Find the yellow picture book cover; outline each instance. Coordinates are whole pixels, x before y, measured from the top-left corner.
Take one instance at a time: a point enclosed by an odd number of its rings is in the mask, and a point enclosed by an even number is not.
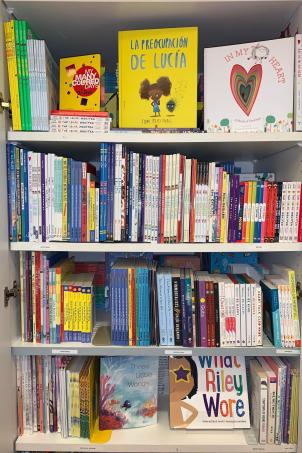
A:
[[[101,65],[101,54],[94,54],[92,55],[88,55],[65,58],[60,59],[60,109],[64,110],[100,111],[101,91],[100,85]]]
[[[187,27],[185,28],[174,28],[121,31],[118,38],[119,50],[119,127],[124,128],[195,128],[197,123],[197,64],[198,42],[198,27]]]

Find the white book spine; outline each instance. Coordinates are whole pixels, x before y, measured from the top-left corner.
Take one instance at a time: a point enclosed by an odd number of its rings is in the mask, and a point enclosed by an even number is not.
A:
[[[267,379],[263,380],[261,378],[260,403],[260,422],[259,443],[261,444],[266,444],[267,434]]]
[[[181,189],[180,186],[180,154],[176,154],[175,159],[175,185],[174,206],[174,227],[173,238],[175,243],[177,240],[178,221],[178,217],[179,205],[178,206],[179,200],[179,193]]]
[[[263,319],[262,307],[263,303],[262,298],[262,293],[261,288],[257,283],[256,288],[256,330],[257,328],[256,335],[256,345],[260,347],[263,343],[262,333]]]
[[[226,334],[225,323],[225,284],[224,282],[220,282],[218,283],[219,291],[219,310],[220,330],[220,341],[221,347],[225,347],[227,344]]]
[[[245,294],[246,294],[245,284],[240,284],[240,320],[241,340],[241,346],[246,346],[247,342],[246,321],[246,298]]]
[[[236,343],[235,341],[236,346],[241,346],[241,316],[240,297],[240,286],[238,283],[234,284],[234,288],[235,314],[236,326],[235,330],[236,336]]]
[[[156,187],[158,176],[158,157],[156,157],[152,156],[151,163],[151,185],[152,189],[151,206],[151,242],[156,244],[157,240],[157,218],[158,210],[157,205],[158,207],[157,194],[157,185]]]
[[[50,157],[51,161],[50,162],[50,187],[51,187],[50,191],[51,195],[50,199],[51,213],[51,239],[53,240],[55,237],[55,220],[56,222],[55,215],[55,205],[54,201],[55,201],[54,195],[55,187],[55,155],[51,153]]]
[[[235,292],[235,287],[234,283],[230,283],[230,308],[231,328],[231,345],[234,346],[236,345],[236,328],[237,330],[236,321],[236,311]]]
[[[185,162],[185,169],[184,174],[185,182],[184,186],[183,207],[183,241],[185,242],[189,242],[189,206],[190,196],[191,174],[191,159],[186,159]]]
[[[296,193],[294,211],[294,218],[293,235],[293,239],[292,237],[293,242],[297,242],[298,240],[298,236],[299,216],[300,209],[301,191],[301,182],[297,181],[296,184]]]
[[[136,161],[135,180],[135,198],[136,202],[135,202],[134,206],[135,212],[134,210],[135,228],[135,241],[138,241],[138,228],[139,208],[139,167],[140,157],[138,153],[137,156]]]
[[[231,284],[229,281],[225,286],[225,321],[226,341],[226,345],[228,346],[232,346],[232,340],[231,321],[230,323],[231,315],[231,302],[232,304],[231,297]]]
[[[170,195],[170,208],[169,215],[170,213],[169,230],[169,243],[173,243],[173,237],[174,217],[174,208],[175,188],[175,160],[176,154],[172,154],[170,159],[171,171],[171,183],[170,188],[171,186]]]
[[[28,213],[29,235],[29,240],[31,243],[34,239],[33,224],[33,152],[29,151],[28,152],[28,183]]]
[[[170,155],[167,155],[165,161],[166,169],[165,176],[166,174],[165,181],[165,199],[164,218],[164,243],[168,242],[169,228],[169,220],[170,200]]]
[[[158,241],[158,218],[159,210],[158,212],[159,196],[159,177],[160,179],[159,170],[159,157],[154,157],[154,203],[153,208],[154,216],[154,229],[153,242],[157,243]]]
[[[294,90],[294,113],[295,131],[302,131],[302,38],[301,34],[295,34],[295,67]]]
[[[246,327],[247,341],[246,345],[248,346],[252,346],[252,310],[251,291],[251,286],[250,284],[246,284]]]
[[[61,157],[58,157],[58,187],[59,185],[58,194],[58,240],[61,241],[63,240],[63,157],[59,156]],[[81,200],[79,200],[79,204],[81,205]]]
[[[86,189],[86,195],[87,217],[87,225],[86,229],[87,241],[90,242],[90,191],[91,173],[89,172],[87,172]]]
[[[251,346],[256,346],[257,344],[257,309],[256,311],[257,304],[256,289],[256,285],[257,284],[253,283],[249,286],[251,286],[251,310],[252,312],[251,321],[252,326],[251,327],[252,338],[252,342]]]
[[[282,192],[281,203],[280,222],[280,227],[279,238],[279,242],[285,242],[285,223],[286,209],[287,189],[287,184],[288,183],[284,182],[282,184]]]

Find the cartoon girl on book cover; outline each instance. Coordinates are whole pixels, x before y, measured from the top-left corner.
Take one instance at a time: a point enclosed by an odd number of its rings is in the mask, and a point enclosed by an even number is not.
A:
[[[154,116],[160,116],[160,100],[163,95],[166,96],[170,95],[172,83],[168,77],[159,77],[156,83],[150,84],[149,80],[145,79],[141,84],[139,93],[142,100],[143,99],[152,100],[151,105],[153,109]]]
[[[196,408],[184,400],[188,398],[189,400],[197,391],[197,368],[194,360],[190,357],[170,357],[169,362],[169,371],[170,415],[170,424],[172,428],[185,428],[190,425],[197,416],[198,412]],[[185,411],[191,414],[185,419],[184,417]]]

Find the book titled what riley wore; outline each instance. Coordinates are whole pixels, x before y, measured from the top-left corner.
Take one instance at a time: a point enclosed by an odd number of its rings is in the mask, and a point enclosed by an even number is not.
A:
[[[171,428],[200,429],[219,429],[250,428],[249,408],[245,361],[244,357],[232,356],[202,356],[198,357],[169,357],[169,364],[170,423]]]
[[[184,28],[172,28],[123,31],[119,32],[119,93],[120,97],[119,126],[123,128],[195,128],[197,119],[197,65],[198,31],[197,27],[186,27]]]

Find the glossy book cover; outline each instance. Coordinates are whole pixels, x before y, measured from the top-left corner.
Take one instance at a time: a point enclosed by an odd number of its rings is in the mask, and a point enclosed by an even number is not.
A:
[[[223,429],[250,428],[249,408],[245,361],[244,357],[234,356],[202,356],[198,357],[169,357],[169,384],[170,406],[170,428],[201,429]]]
[[[158,369],[158,357],[105,357],[101,358],[100,373],[100,406],[99,410],[100,416],[99,421],[101,430],[110,429],[133,428],[156,424],[157,422]]]
[[[197,27],[153,29],[124,31],[119,32],[119,94],[120,100],[119,109],[119,127],[124,128],[195,128],[197,123],[197,63],[198,31]]]

